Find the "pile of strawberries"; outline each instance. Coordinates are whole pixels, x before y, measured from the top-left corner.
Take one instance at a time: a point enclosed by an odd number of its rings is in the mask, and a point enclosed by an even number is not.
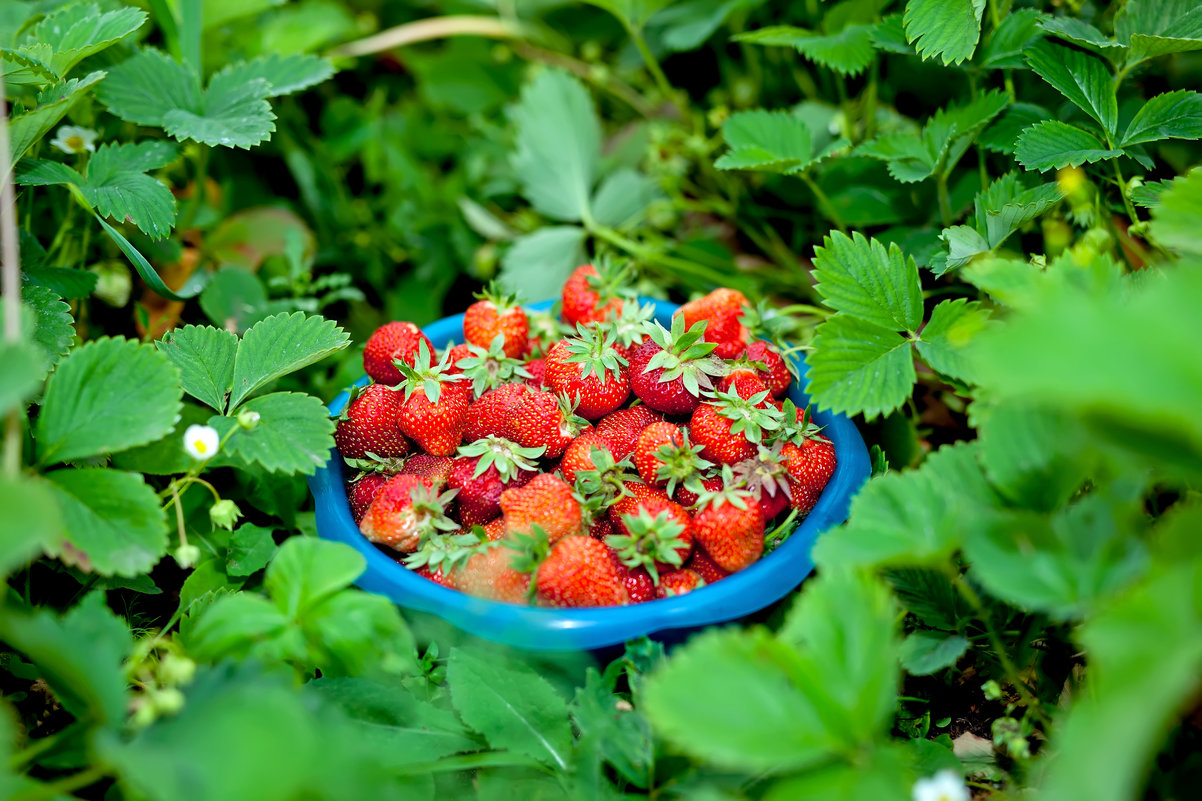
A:
[[[464,343],[438,352],[416,325],[396,321],[379,328],[365,345],[364,366],[373,382],[354,394],[337,424],[336,444],[350,466],[360,471],[347,487],[351,510],[364,535],[420,575],[439,584],[491,600],[561,607],[625,605],[686,593],[750,566],[764,554],[766,532],[784,530],[813,507],[835,468],[834,447],[787,398],[791,375],[779,349],[761,339],[745,324],[756,318],[742,293],[722,288],[681,307],[666,330],[622,285],[623,272],[584,265],[564,284],[560,318],[527,312],[512,299],[489,290],[464,313]]]

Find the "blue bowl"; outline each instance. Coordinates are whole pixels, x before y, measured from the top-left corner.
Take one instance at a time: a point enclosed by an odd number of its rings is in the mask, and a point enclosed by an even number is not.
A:
[[[751,614],[783,598],[813,570],[810,552],[819,533],[845,520],[853,497],[870,475],[870,459],[861,435],[847,416],[817,411],[813,418],[835,445],[837,468],[814,509],[781,546],[749,568],[686,595],[624,607],[581,609],[538,608],[484,600],[444,587],[415,574],[376,548],[361,534],[352,517],[344,485],[344,464],[336,450],[308,481],[315,499],[317,529],[321,537],[351,545],[365,557],[368,566],[355,583],[363,589],[386,596],[404,608],[431,613],[479,637],[524,649],[554,651],[596,650],[644,635],[665,635],[674,631],[734,620]],[[462,339],[462,314],[438,320],[423,329],[435,347],[442,347],[453,339]],[[655,318],[668,327],[677,305],[644,297],[655,306]],[[800,409],[808,405],[808,396],[795,385],[788,393]],[[339,414],[348,401],[346,391],[329,403],[330,414]],[[552,304],[544,301],[529,308],[546,309]],[[797,361],[804,374],[807,365]]]

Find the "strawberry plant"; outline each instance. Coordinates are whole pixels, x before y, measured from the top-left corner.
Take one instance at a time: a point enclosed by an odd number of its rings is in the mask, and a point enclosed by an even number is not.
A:
[[[1202,657],[1198,490],[1202,472],[1200,302],[1202,13],[1188,0],[840,0],[472,4],[315,0],[289,2],[16,0],[0,5],[0,253],[3,299],[0,351],[0,797],[20,799],[511,798],[1184,798],[1199,768],[1198,696]],[[337,449],[353,469],[347,502],[360,525],[425,578],[498,602],[618,604],[706,591],[757,558],[769,559],[832,474],[831,449],[804,410],[780,401],[791,380],[805,387],[816,409],[851,415],[873,448],[874,476],[811,554],[818,570],[789,599],[735,624],[589,654],[544,654],[503,649],[352,586],[366,563],[352,548],[320,539],[304,481]],[[421,326],[466,310],[465,342],[436,353]],[[670,328],[620,290],[683,304]],[[337,420],[323,405],[366,372],[372,379]],[[561,300],[556,314],[523,311],[510,296]]]

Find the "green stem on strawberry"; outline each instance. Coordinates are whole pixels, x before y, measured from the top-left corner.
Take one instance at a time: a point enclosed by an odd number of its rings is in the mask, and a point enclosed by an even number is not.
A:
[[[765,535],[764,544],[764,556],[777,548],[786,541],[797,528],[794,524],[800,511],[794,508],[782,522],[770,532]]]

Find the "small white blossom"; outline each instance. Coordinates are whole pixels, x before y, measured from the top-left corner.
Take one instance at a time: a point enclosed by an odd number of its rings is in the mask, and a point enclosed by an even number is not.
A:
[[[195,460],[204,461],[213,457],[217,452],[219,445],[219,436],[217,430],[209,426],[197,425],[190,425],[186,431],[184,437],[184,449]]]
[[[51,144],[66,153],[77,154],[95,151],[95,142],[98,137],[98,133],[90,129],[76,126],[64,125],[59,128]]]
[[[912,791],[913,801],[970,801],[970,793],[961,776],[953,770],[947,769],[938,772],[932,777],[918,780],[914,785]]]

